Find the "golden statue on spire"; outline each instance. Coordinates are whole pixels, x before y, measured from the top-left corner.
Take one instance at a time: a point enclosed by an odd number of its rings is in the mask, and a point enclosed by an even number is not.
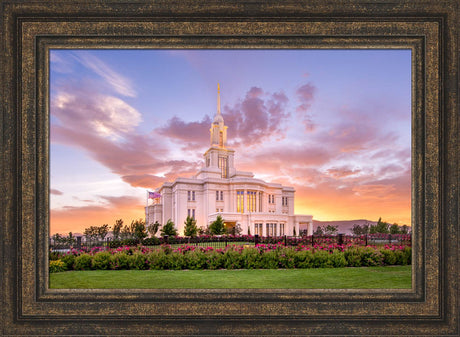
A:
[[[217,85],[218,93],[220,93],[220,87],[219,82]]]

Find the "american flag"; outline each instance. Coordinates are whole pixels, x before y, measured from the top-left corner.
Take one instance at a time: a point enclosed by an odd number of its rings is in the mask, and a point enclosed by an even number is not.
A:
[[[161,194],[156,192],[150,192],[149,190],[148,194],[148,198],[150,199],[154,199],[162,197],[161,196]]]

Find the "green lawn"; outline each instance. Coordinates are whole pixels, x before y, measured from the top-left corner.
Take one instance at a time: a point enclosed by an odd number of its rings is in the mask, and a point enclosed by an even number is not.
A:
[[[235,288],[248,289],[255,288],[278,289],[363,289],[379,288],[386,289],[411,288],[411,265],[407,266],[366,267],[354,268],[288,269],[250,270],[175,270],[158,271],[154,270],[142,271],[131,270],[111,271],[73,271],[50,274],[50,288],[66,289],[71,288],[130,289],[142,288],[149,289],[178,289],[185,288],[196,289]]]

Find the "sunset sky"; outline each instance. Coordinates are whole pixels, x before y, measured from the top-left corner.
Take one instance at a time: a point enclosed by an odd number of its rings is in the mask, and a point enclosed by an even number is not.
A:
[[[50,107],[51,111],[50,180],[50,233],[81,232],[90,225],[114,224],[120,217],[127,223],[144,216],[146,193],[179,176],[192,176],[202,165],[202,156],[209,146],[209,128],[216,110],[217,82],[221,87],[222,114],[228,129],[228,145],[235,150],[235,166],[238,170],[254,172],[256,178],[291,186],[296,190],[295,214],[312,214],[315,220],[382,219],[389,222],[410,225],[411,181],[411,54],[409,50],[51,50],[50,55]]]

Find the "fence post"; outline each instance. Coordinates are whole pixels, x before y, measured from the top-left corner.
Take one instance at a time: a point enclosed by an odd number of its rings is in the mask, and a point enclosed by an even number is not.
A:
[[[391,234],[390,233],[388,237],[389,241],[389,244],[391,244],[392,238]]]
[[[80,236],[78,236],[77,239],[76,246],[79,251],[81,248],[81,241],[82,237]]]
[[[164,244],[167,244],[168,242],[169,235],[168,237],[168,235],[164,235],[163,239],[164,237]]]
[[[343,245],[343,238],[344,234],[343,233],[339,233],[338,236],[338,243],[339,245]]]
[[[311,240],[311,245],[314,246],[314,236],[312,233]]]
[[[228,243],[228,239],[226,235],[225,240],[225,247],[227,247]]]
[[[287,246],[287,237],[288,236],[284,235],[284,245]]]
[[[256,246],[259,242],[259,235],[257,234],[255,234],[254,239],[254,245]]]
[[[367,247],[368,243],[368,236],[369,235],[365,234],[365,244]]]

